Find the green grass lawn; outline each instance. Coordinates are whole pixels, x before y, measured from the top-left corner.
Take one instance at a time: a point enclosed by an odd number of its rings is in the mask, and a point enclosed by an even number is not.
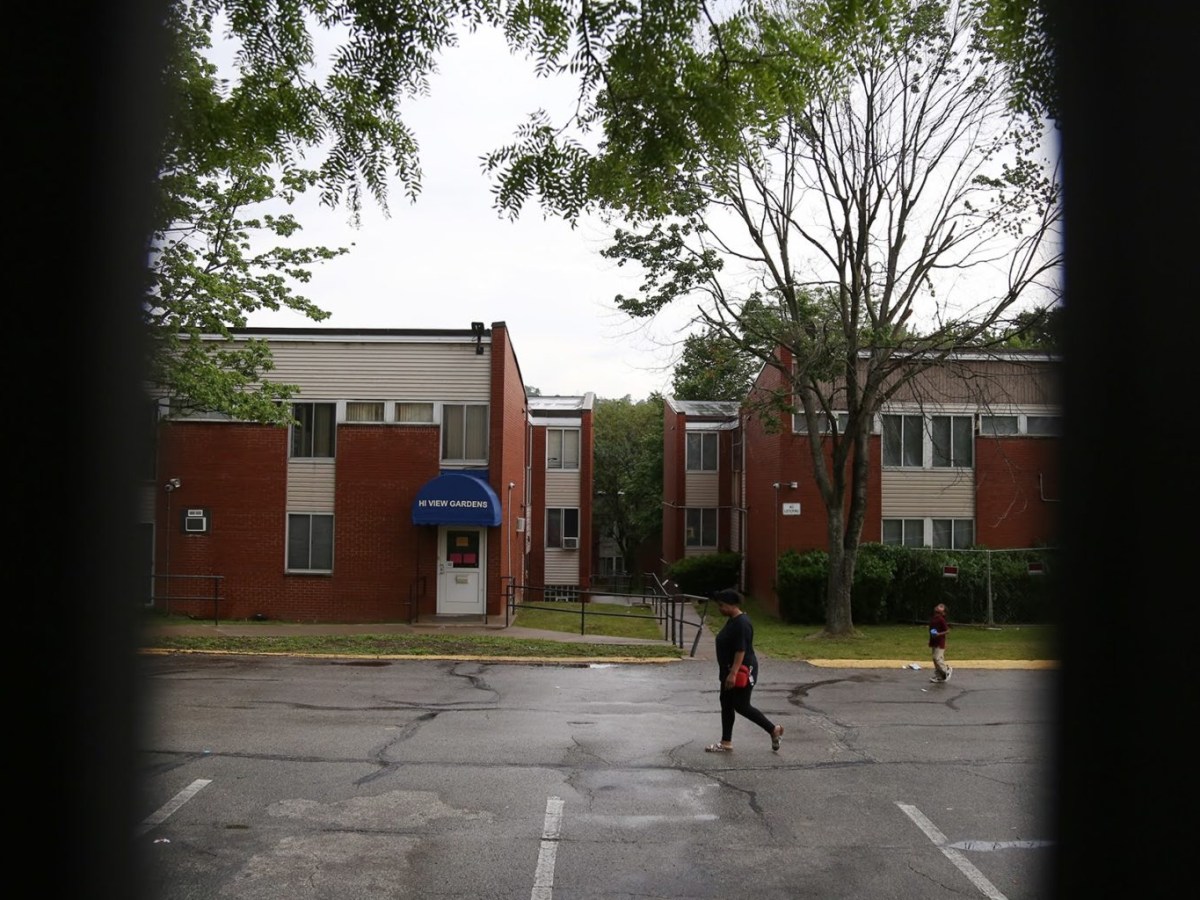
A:
[[[756,651],[769,658],[792,660],[827,659],[885,659],[924,662],[929,659],[928,628],[924,623],[857,626],[854,637],[826,637],[822,626],[788,624],[756,609],[752,601],[743,607],[754,625],[754,643]],[[1031,625],[982,626],[951,623],[946,652],[947,659],[952,665],[954,660],[1055,660],[1053,630],[1051,626]],[[725,622],[711,605],[706,620],[715,633]]]
[[[497,635],[461,635],[399,633],[350,635],[248,636],[161,636],[148,643],[158,649],[250,653],[294,653],[377,656],[475,656],[521,658],[621,658],[644,659],[678,658],[686,652],[663,640],[663,632],[651,609],[590,602],[582,612],[579,603],[554,602],[518,609],[513,624],[526,628],[580,635],[581,622],[585,634],[663,641],[650,644],[590,644]],[[766,658],[800,661],[826,659],[928,661],[929,653],[925,624],[859,626],[854,637],[825,638],[819,625],[790,625],[760,611],[749,601],[745,608],[755,627],[755,649]],[[1037,625],[978,626],[952,623],[947,645],[947,661],[990,660],[1055,660],[1053,628]],[[705,624],[714,634],[725,622],[710,605]],[[689,650],[694,633],[686,631],[684,641]],[[154,621],[169,621],[156,615]]]
[[[663,639],[663,630],[652,609],[619,604],[560,602],[523,604],[517,609],[514,624],[527,628],[578,634],[601,635],[656,640]]]

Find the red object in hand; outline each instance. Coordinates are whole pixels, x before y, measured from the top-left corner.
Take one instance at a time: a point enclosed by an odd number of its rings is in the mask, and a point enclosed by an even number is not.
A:
[[[743,688],[748,686],[750,682],[750,671],[749,667],[745,665],[741,665],[738,669],[735,675],[735,688]]]

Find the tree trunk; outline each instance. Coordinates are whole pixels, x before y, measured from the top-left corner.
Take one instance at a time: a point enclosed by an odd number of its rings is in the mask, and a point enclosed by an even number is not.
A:
[[[857,552],[844,548],[842,540],[830,542],[828,583],[827,587],[825,625],[824,633],[829,636],[847,636],[855,634],[852,618],[851,596]]]

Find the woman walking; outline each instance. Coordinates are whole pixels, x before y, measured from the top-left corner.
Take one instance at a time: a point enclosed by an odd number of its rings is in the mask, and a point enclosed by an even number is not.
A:
[[[753,648],[753,626],[749,618],[741,609],[741,597],[735,590],[724,590],[715,594],[719,612],[728,619],[715,639],[720,682],[720,699],[722,734],[720,742],[706,746],[706,752],[723,753],[733,750],[732,735],[736,715],[741,715],[759,726],[770,735],[772,750],[779,750],[784,729],[782,725],[775,725],[760,711],[751,704],[751,694],[758,677],[758,661]],[[749,671],[739,680],[738,673],[743,666]]]

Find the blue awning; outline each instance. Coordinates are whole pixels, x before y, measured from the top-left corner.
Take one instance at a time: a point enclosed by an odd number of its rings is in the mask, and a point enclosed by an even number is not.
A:
[[[463,472],[443,473],[430,480],[419,491],[412,505],[412,520],[414,525],[457,525],[498,526],[501,521],[501,507],[499,499],[489,484],[481,478]]]

